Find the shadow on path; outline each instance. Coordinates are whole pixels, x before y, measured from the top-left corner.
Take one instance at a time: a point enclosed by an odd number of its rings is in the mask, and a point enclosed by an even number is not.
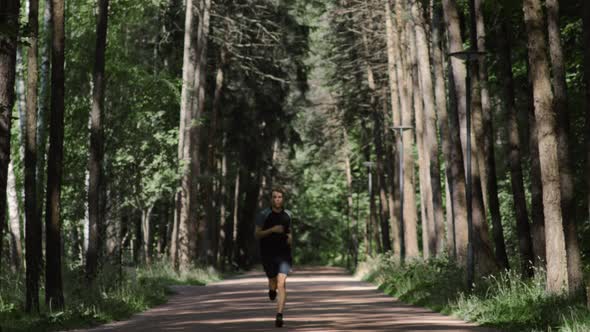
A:
[[[373,285],[356,280],[342,269],[322,267],[296,270],[287,279],[288,296],[285,312],[285,325],[282,330],[289,331],[405,331],[491,332],[497,330],[480,327],[418,307],[404,304],[384,294]],[[222,331],[264,331],[281,330],[274,327],[274,318],[276,311],[276,303],[271,303],[267,296],[267,282],[263,272],[254,271],[206,286],[173,286],[177,294],[171,297],[168,303],[134,316],[130,320],[112,323],[86,331],[119,331],[123,332],[148,331],[194,331],[199,332]]]

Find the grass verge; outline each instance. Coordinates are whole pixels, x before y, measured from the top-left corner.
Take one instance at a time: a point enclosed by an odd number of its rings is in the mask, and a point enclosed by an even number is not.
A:
[[[149,308],[166,302],[168,297],[171,293],[169,286],[178,284],[191,285],[204,285],[210,282],[220,279],[220,275],[212,269],[195,268],[178,275],[169,264],[161,263],[155,263],[148,267],[118,269],[105,266],[92,287],[86,286],[82,267],[67,269],[64,273],[64,294],[66,306],[63,310],[56,311],[44,305],[44,289],[40,289],[41,314],[37,315],[24,314],[25,287],[23,274],[15,275],[4,275],[0,277],[0,332],[53,331],[90,327],[116,320],[123,320],[138,312],[144,311]]]
[[[376,284],[386,293],[399,299],[404,302],[422,306],[472,322],[506,331],[556,331],[575,332],[590,331],[590,312],[583,303],[560,296],[551,296],[545,293],[545,275],[543,271],[536,271],[536,276],[530,280],[524,280],[518,273],[507,271],[496,275],[478,279],[472,292],[467,292],[463,271],[449,259],[444,257],[421,261],[414,261],[401,264],[396,259],[386,256],[380,256],[360,264],[356,272],[359,277]]]

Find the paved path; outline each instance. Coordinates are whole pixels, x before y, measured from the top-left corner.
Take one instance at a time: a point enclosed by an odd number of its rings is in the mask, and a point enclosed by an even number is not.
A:
[[[498,332],[491,329],[479,327],[418,307],[404,304],[384,294],[371,284],[359,281],[338,268],[306,268],[292,273],[287,280],[288,296],[283,331],[399,331]],[[251,272],[244,275],[205,286],[175,286],[176,295],[172,296],[168,303],[134,316],[130,320],[108,324],[88,331],[119,331],[123,332],[156,331],[187,331],[204,332],[227,331],[278,331],[274,326],[276,303],[271,303],[267,296],[267,283],[262,272]]]

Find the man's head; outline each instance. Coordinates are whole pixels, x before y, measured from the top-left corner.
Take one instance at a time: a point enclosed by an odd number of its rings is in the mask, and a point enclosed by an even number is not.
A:
[[[276,187],[272,189],[271,194],[271,203],[272,207],[276,209],[280,209],[283,208],[284,200],[284,191],[281,187]]]

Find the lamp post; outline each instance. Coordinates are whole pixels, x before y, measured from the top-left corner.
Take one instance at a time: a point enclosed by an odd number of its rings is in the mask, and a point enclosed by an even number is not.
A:
[[[469,50],[449,53],[449,57],[455,57],[466,62],[466,76],[465,80],[466,90],[466,172],[466,196],[467,212],[468,234],[467,270],[467,285],[470,290],[473,284],[475,271],[474,257],[472,207],[472,172],[471,133],[471,79],[470,66],[472,61],[477,61],[483,56],[485,56],[486,52],[477,51],[477,49],[467,49]]]
[[[404,165],[403,160],[404,156],[403,147],[403,130],[413,130],[413,126],[405,126],[394,126],[390,128],[395,131],[399,131],[399,146],[398,150],[399,156],[399,179],[400,201],[400,228],[399,226],[400,234],[400,258],[403,260],[405,256],[404,220]]]
[[[370,229],[371,224],[373,216],[373,211],[372,188],[372,169],[375,165],[375,163],[370,161],[367,161],[362,164],[367,167],[368,171],[368,185],[369,203],[370,201],[369,208],[369,221],[367,224],[367,253],[369,256],[372,252],[371,237],[371,233],[372,229]]]

